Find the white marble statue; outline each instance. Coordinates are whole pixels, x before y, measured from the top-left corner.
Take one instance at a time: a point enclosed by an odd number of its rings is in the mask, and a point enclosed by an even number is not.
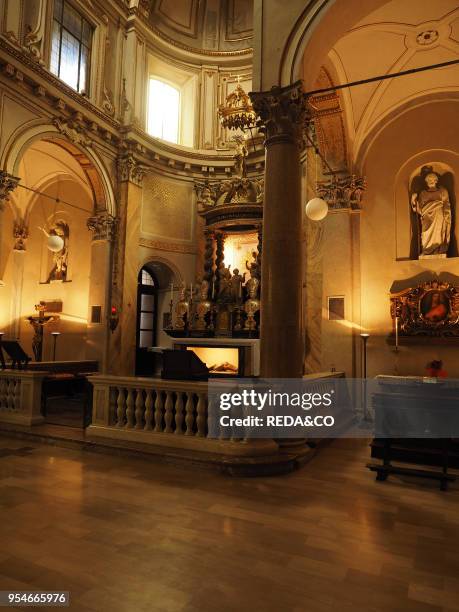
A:
[[[424,175],[426,188],[421,190],[417,193],[413,193],[411,197],[411,204],[413,211],[419,215],[420,221],[420,257],[427,256],[446,256],[450,242],[451,226],[451,206],[448,191],[443,187],[439,185],[439,177],[435,172],[431,171]]]

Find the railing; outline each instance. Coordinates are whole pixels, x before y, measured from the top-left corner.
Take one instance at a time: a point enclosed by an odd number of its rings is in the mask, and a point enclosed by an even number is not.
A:
[[[189,385],[183,388],[176,384],[171,388],[163,383],[157,383],[153,387],[141,388],[137,383],[136,387],[125,384],[110,388],[110,422],[119,428],[132,429],[169,433],[179,435],[206,437],[207,433],[207,386],[190,389]]]
[[[43,372],[35,372],[19,370],[0,370],[0,421],[25,425],[32,425],[40,423],[44,421],[41,411],[41,394],[42,380],[47,374]]]
[[[87,435],[126,440],[199,451],[212,452],[235,455],[262,455],[277,449],[277,445],[270,440],[249,441],[214,439],[208,438],[208,421],[213,417],[208,405],[208,382],[177,381],[129,377],[117,377],[96,374],[88,377],[94,388],[92,422],[87,431]]]

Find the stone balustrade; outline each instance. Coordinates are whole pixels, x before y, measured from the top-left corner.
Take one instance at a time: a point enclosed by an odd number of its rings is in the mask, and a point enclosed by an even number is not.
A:
[[[94,386],[92,424],[86,431],[86,435],[139,442],[189,450],[244,456],[257,456],[277,451],[277,444],[271,440],[221,440],[208,438],[208,420],[213,417],[208,408],[208,382],[178,381],[129,377],[119,377],[104,375],[93,375],[88,378]]]
[[[10,423],[29,426],[41,423],[45,420],[41,414],[41,397],[42,381],[46,374],[42,372],[15,370],[0,370],[0,421]]]

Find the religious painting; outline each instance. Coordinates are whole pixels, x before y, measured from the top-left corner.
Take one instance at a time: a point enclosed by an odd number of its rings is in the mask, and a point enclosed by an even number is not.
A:
[[[450,302],[447,290],[439,291],[433,290],[431,291],[427,291],[420,300],[420,312],[422,316],[427,322],[434,323],[442,321],[446,319],[450,310]]]
[[[437,280],[433,280],[391,295],[391,315],[397,334],[403,336],[419,335],[453,337],[459,337],[459,288],[448,283]]]
[[[418,175],[414,176],[411,182],[410,191],[411,225],[412,233],[410,255],[411,259],[444,258],[457,255],[457,245],[454,237],[455,215],[455,204],[454,177],[452,172],[439,173],[432,164],[423,166]]]

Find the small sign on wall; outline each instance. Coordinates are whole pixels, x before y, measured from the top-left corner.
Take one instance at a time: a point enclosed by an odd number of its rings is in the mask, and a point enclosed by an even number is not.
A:
[[[344,296],[328,296],[328,320],[345,320],[344,300],[345,300]]]
[[[91,307],[91,323],[96,324],[102,323],[101,322],[101,315],[102,307],[98,305],[94,305],[92,306]]]

